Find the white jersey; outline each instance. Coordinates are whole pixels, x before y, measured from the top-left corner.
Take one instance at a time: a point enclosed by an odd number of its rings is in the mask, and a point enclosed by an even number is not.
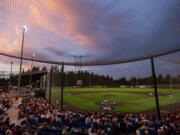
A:
[[[108,103],[108,100],[106,99],[103,101],[106,103]]]

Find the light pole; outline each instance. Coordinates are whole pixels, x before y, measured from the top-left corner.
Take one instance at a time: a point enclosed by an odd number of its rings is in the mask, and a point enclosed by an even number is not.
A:
[[[170,72],[170,86],[172,90],[172,74]]]
[[[67,81],[68,77],[67,79],[68,73],[67,71],[66,76],[66,91],[67,89]]]
[[[66,77],[66,89],[68,92],[68,97],[70,94],[70,88],[68,88],[68,72],[67,70]]]
[[[33,59],[35,55],[33,52],[32,57],[31,67],[30,74],[30,84],[29,84],[32,89],[32,75],[33,63]]]
[[[19,74],[18,87],[18,96],[20,94],[21,80],[21,74],[22,66],[23,54],[24,40],[24,35],[27,30],[27,27],[25,26],[23,26],[23,31],[22,40],[21,53],[20,65]]]
[[[169,80],[171,90],[172,88],[172,76],[170,66],[168,66],[169,76]]]
[[[90,74],[90,89],[91,87],[91,72]]]
[[[64,82],[64,75],[63,77],[64,73],[64,61],[61,68],[61,107],[60,105],[61,109],[62,112],[63,109],[63,96]]]
[[[12,61],[10,62],[11,66],[11,70],[10,79],[10,84],[12,88],[12,68],[13,62]]]

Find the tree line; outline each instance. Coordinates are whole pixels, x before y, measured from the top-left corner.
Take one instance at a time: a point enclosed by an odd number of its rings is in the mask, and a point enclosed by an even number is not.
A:
[[[153,80],[152,76],[146,77],[132,77],[129,79],[128,79],[125,77],[121,77],[118,79],[113,79],[111,76],[107,75],[99,75],[99,74],[81,70],[79,71],[69,71],[64,73],[64,86],[76,86],[77,84],[77,80],[82,80],[82,86],[84,87],[99,86],[114,87],[118,87],[121,85],[129,85],[133,86],[140,85],[151,85],[153,84]],[[164,76],[160,74],[160,75],[157,76],[157,83],[160,84],[180,84],[180,75],[176,76],[173,76],[173,77],[168,74]],[[11,83],[14,85],[17,85],[18,77],[18,75],[13,75],[11,82],[10,83],[10,78],[0,78],[0,86]],[[22,71],[22,74],[26,73],[45,72],[48,70],[45,66],[41,68],[37,66],[33,66],[32,69],[33,70]],[[59,73],[62,71],[56,66],[51,66],[50,70],[53,70],[53,73]],[[29,76],[27,76],[27,78],[23,80],[21,84],[22,86],[30,84],[29,83]],[[38,76],[32,76],[32,83],[36,84],[35,83],[41,78]]]

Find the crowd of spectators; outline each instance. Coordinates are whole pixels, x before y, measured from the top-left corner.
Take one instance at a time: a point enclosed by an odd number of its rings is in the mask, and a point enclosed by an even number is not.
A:
[[[42,98],[38,98],[25,96],[22,100],[22,103],[18,106],[19,110],[19,120],[23,120],[22,121],[19,126],[14,124],[10,125],[8,117],[5,121],[0,121],[0,135],[8,134],[9,135],[57,135],[61,134],[66,135],[110,135],[129,134],[146,135],[144,134],[155,135],[175,135],[180,134],[180,112],[177,111],[172,113],[164,114],[163,113],[161,122],[154,117],[150,115],[136,114],[121,114],[117,112],[116,113],[94,112],[73,112],[69,111],[63,112],[58,110],[51,105],[47,103],[47,101]]]
[[[0,135],[4,132],[5,129],[7,129],[6,125],[9,125],[9,119],[6,112],[12,105],[14,100],[13,96],[8,93],[3,93],[3,91],[0,95]]]
[[[8,95],[4,94],[0,94],[0,114],[4,114],[7,109],[9,109],[9,108],[11,105],[13,101],[13,98],[11,97],[7,94]]]

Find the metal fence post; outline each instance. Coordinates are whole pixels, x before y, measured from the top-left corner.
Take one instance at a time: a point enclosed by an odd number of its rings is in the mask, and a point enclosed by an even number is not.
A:
[[[154,67],[154,61],[152,56],[151,58],[151,63],[152,73],[153,79],[154,89],[156,102],[157,116],[159,120],[161,120],[160,111],[159,102],[157,88],[157,81]]]

